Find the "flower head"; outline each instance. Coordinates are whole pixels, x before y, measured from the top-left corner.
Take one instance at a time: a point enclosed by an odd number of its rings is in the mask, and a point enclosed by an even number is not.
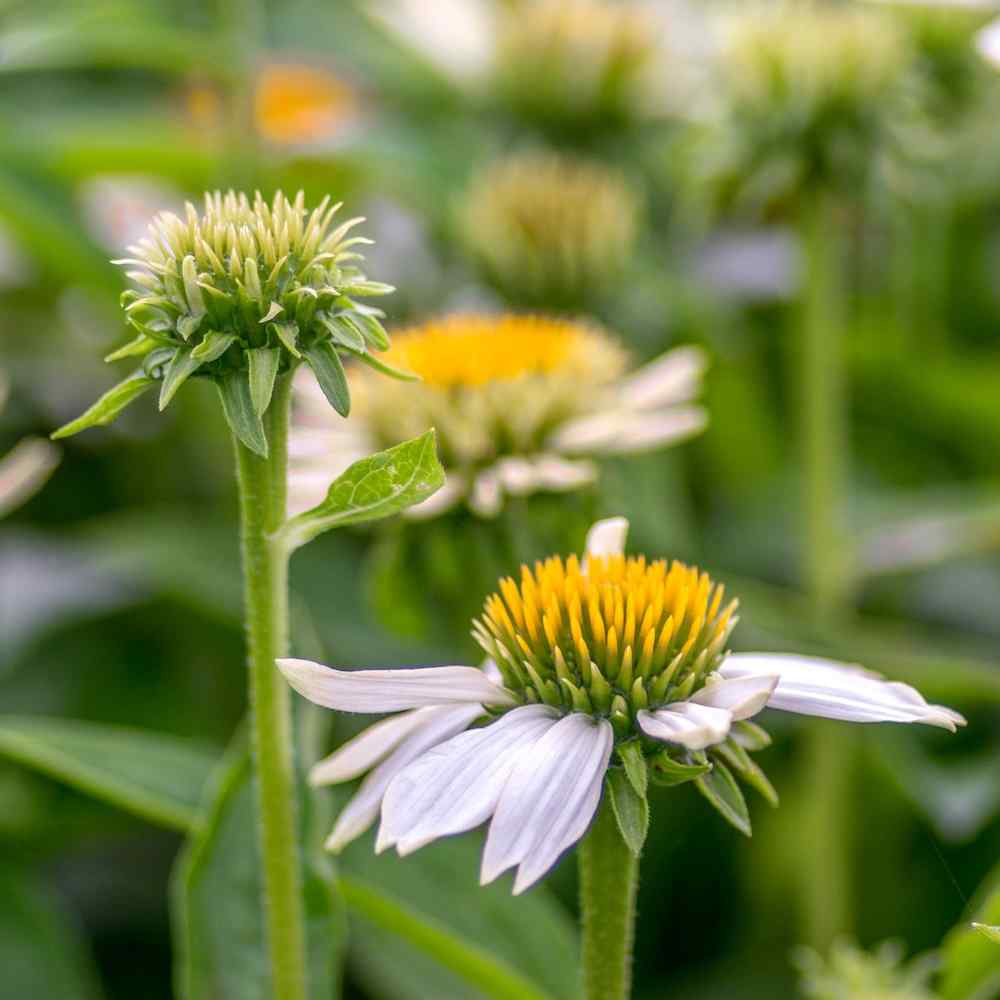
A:
[[[517,153],[498,161],[474,179],[459,206],[459,224],[465,241],[487,278],[514,302],[576,307],[607,291],[627,266],[633,253],[638,228],[639,198],[623,176],[608,167],[546,153]]]
[[[533,316],[483,316],[458,314],[396,333],[385,359],[419,375],[421,383],[403,386],[358,370],[352,377],[358,419],[348,428],[333,425],[314,388],[303,382],[298,391],[299,404],[291,439],[291,503],[298,510],[311,505],[330,473],[372,447],[398,443],[430,425],[437,427],[440,453],[449,475],[445,486],[426,503],[411,510],[411,516],[434,515],[464,500],[482,517],[498,514],[506,495],[524,495],[540,490],[574,490],[595,480],[597,471],[590,458],[603,453],[624,453],[661,446],[700,431],[706,421],[702,410],[688,402],[696,395],[704,362],[699,350],[679,348],[640,370],[627,373],[627,354],[608,333],[591,323]]]
[[[380,365],[370,352],[388,347],[388,338],[379,321],[385,314],[354,299],[392,292],[392,286],[368,280],[359,268],[358,246],[372,241],[349,233],[363,218],[334,223],[339,206],[326,198],[312,211],[306,210],[302,191],[291,201],[278,191],[269,205],[258,192],[252,201],[244,193],[207,193],[202,214],[188,202],[184,219],[167,211],[154,218],[146,237],[128,249],[132,256],[118,261],[136,287],[122,294],[126,320],[139,336],[106,358],[110,361],[141,356],[141,367],[79,418],[56,433],[61,437],[110,420],[140,393],[158,383],[161,411],[190,376],[209,377],[218,383],[228,422],[246,446],[263,454],[267,446],[259,421],[268,408],[276,378],[304,362],[311,368],[328,402],[344,417],[351,404],[340,358],[341,350],[367,364]]]
[[[644,795],[646,778],[669,785],[692,780],[725,817],[749,834],[749,824],[732,805],[743,801],[732,772],[776,802],[774,790],[747,752],[767,746],[767,734],[748,720],[766,707],[857,722],[921,722],[953,730],[965,720],[950,709],[928,704],[913,688],[843,664],[791,655],[729,653],[725,646],[735,619],[735,602],[725,605],[722,589],[697,569],[623,556],[627,521],[616,517],[593,526],[584,561],[552,559],[521,571],[520,585],[506,579],[487,601],[474,633],[492,657],[482,670],[467,666],[344,672],[299,659],[277,661],[292,686],[315,703],[342,711],[402,713],[376,724],[315,767],[314,784],[335,783],[371,771],[340,817],[327,845],[338,850],[382,815],[376,849],[394,846],[404,855],[435,839],[490,822],[482,866],[483,883],[516,866],[515,893],[533,884],[585,833],[596,812],[609,769],[621,766]]]

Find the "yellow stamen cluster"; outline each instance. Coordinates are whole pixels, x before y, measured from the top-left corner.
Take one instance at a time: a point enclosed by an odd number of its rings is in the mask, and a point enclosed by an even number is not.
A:
[[[636,711],[689,697],[717,665],[736,620],[737,600],[724,604],[724,586],[714,584],[707,574],[679,562],[620,556],[590,558],[584,565],[574,555],[565,561],[557,556],[521,569],[520,584],[510,577],[500,581],[499,590],[486,600],[482,617],[474,623],[474,637],[498,665],[507,687],[528,701],[609,717],[621,736],[631,731]]]
[[[422,382],[400,386],[358,370],[352,383],[359,412],[363,413],[377,441],[394,444],[433,424],[438,430],[441,458],[454,468],[488,463],[505,454],[531,454],[540,449],[552,428],[564,420],[589,412],[626,368],[626,352],[605,332],[592,324],[533,316],[509,315],[491,316],[455,315],[395,333],[387,361],[421,376]]]
[[[274,64],[265,68],[258,78],[255,99],[255,116],[258,128],[264,137],[277,144],[309,142],[327,137],[356,113],[357,99],[353,89],[345,82],[320,68],[301,64]]]

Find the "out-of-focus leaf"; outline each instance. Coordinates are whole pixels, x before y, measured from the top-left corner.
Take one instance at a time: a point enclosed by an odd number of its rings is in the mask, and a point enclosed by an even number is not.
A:
[[[206,793],[202,817],[176,867],[172,882],[172,908],[176,957],[175,991],[182,1000],[270,1000],[271,991],[261,898],[262,870],[258,854],[253,786],[249,754],[235,747],[220,765]],[[304,899],[311,997],[324,1000],[335,995],[343,921],[341,903],[330,875],[305,850]]]
[[[101,994],[91,957],[77,931],[60,911],[57,902],[20,872],[0,869],[0,966],[3,970],[3,983],[0,994],[12,998],[49,998],[61,1000],[98,1000]]]
[[[1000,993],[1000,949],[995,942],[972,926],[972,922],[963,922],[954,928],[945,940],[942,950],[943,965],[939,991],[943,1000],[991,1000]],[[983,885],[972,907],[970,916],[977,924],[994,925],[1000,924],[1000,868],[995,868]]]
[[[421,436],[356,462],[334,481],[322,503],[287,522],[281,533],[290,550],[294,550],[321,533],[335,527],[374,521],[394,514],[432,495],[444,482],[444,473],[436,455],[436,436],[433,428]]]
[[[0,754],[159,825],[184,831],[193,824],[206,780],[219,755],[205,746],[168,736],[79,721],[50,718],[4,716],[0,718]]]
[[[236,370],[223,376],[216,381],[225,417],[230,428],[239,440],[250,450],[263,457],[267,457],[268,445],[260,415],[254,409],[247,372]]]
[[[105,426],[111,422],[133,401],[156,384],[156,380],[145,375],[140,369],[105,393],[81,416],[53,432],[52,439],[67,438],[93,426]]]
[[[990,940],[1000,945],[1000,925],[993,926],[977,922],[972,922],[971,926]]]
[[[606,781],[606,788],[620,832],[630,851],[636,856],[640,855],[648,833],[649,823],[649,807],[645,796],[638,793],[624,770],[612,769],[608,774]]]
[[[728,822],[746,836],[751,836],[752,831],[749,813],[743,796],[731,773],[722,763],[716,762],[711,771],[694,779],[696,786],[701,793],[723,817]]]
[[[571,921],[542,886],[521,897],[511,897],[508,886],[498,883],[480,888],[478,876],[480,836],[473,834],[430,845],[406,859],[372,853],[371,845],[363,839],[350,846],[341,857],[341,867],[350,881],[378,887],[380,891],[435,927],[504,964],[557,1000],[574,1000],[578,995],[576,938]],[[435,992],[426,985],[411,981],[409,993],[382,994],[396,1000],[424,1000],[432,996],[463,997],[462,990]],[[351,941],[369,939],[368,921],[356,923]],[[474,989],[469,996],[480,997],[491,995]],[[398,952],[403,959],[415,943],[410,940],[408,949]],[[377,968],[371,971],[377,982],[381,974]]]

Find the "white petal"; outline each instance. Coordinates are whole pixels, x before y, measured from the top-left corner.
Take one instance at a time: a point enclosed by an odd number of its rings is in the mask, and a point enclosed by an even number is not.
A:
[[[981,56],[995,68],[1000,68],[1000,18],[991,22],[977,33],[975,40],[976,47]]]
[[[579,712],[563,718],[536,743],[531,753],[521,757],[505,785],[491,823],[483,856],[481,882],[486,885],[515,864],[519,866],[513,893],[518,894],[542,877],[556,862],[561,854],[586,832],[599,803],[603,781],[613,744],[613,729],[606,720],[597,721]]]
[[[747,719],[759,713],[766,705],[778,684],[779,676],[777,672],[753,674],[727,679],[710,679],[704,687],[691,697],[690,701],[697,704],[729,710],[734,721]]]
[[[498,470],[494,467],[480,473],[473,482],[468,501],[470,508],[478,515],[485,518],[493,518],[499,514],[503,504],[503,490]]]
[[[407,854],[442,836],[463,832],[479,825],[492,815],[505,784],[521,756],[531,751],[539,739],[558,722],[559,714],[547,706],[531,705],[514,709],[484,728],[462,733],[424,754],[394,778],[384,798],[378,849],[396,844],[401,855]]]
[[[568,460],[558,456],[543,453],[535,458],[535,470],[539,487],[546,490],[557,491],[573,490],[597,480],[598,470],[594,463],[586,460]]]
[[[433,518],[451,509],[459,503],[466,493],[467,483],[464,477],[457,473],[449,472],[443,485],[434,493],[426,499],[404,510],[403,517],[412,520],[425,520]]]
[[[504,706],[516,704],[515,699],[503,688],[491,682],[481,670],[466,666],[454,666],[376,670],[337,670],[306,660],[288,658],[278,660],[277,664],[292,687],[309,700],[324,707],[350,712],[373,713],[391,712],[452,703],[473,703]]]
[[[369,770],[391,752],[405,739],[428,719],[436,709],[429,707],[399,714],[383,720],[368,727],[357,736],[341,746],[333,753],[312,767],[309,777],[310,784],[314,786],[331,785],[350,780]]]
[[[931,705],[913,688],[906,684],[885,681],[878,675],[854,666],[824,659],[785,654],[729,654],[718,670],[727,679],[765,672],[779,672],[780,679],[767,707],[803,714],[856,722],[920,722],[954,731],[957,726],[966,724],[964,718],[958,713],[943,706]]]
[[[649,736],[658,740],[679,744],[691,750],[701,750],[719,743],[727,738],[733,719],[732,713],[724,708],[706,706],[687,701],[675,703],[653,711],[642,710],[636,715],[639,726]]]
[[[4,515],[29,499],[47,480],[59,461],[59,449],[42,438],[28,438],[19,442],[0,462],[0,516]]]
[[[585,547],[585,555],[598,557],[624,554],[625,544],[629,527],[628,519],[619,516],[601,520],[595,523],[590,529],[587,535]]]
[[[556,429],[547,444],[556,451],[571,454],[625,454],[650,449],[686,438],[703,430],[707,422],[706,412],[700,407],[684,405],[661,410],[639,411],[624,408],[617,410],[596,413],[569,421]]]
[[[635,371],[619,384],[623,402],[627,407],[635,409],[651,409],[674,403],[685,402],[697,395],[707,363],[705,352],[698,347],[686,346],[670,351]]]
[[[339,851],[367,829],[377,817],[386,789],[394,777],[404,768],[423,753],[467,728],[481,713],[481,707],[474,705],[432,707],[420,727],[413,733],[365,779],[358,791],[349,801],[339,815],[333,830],[325,844],[328,850]]]

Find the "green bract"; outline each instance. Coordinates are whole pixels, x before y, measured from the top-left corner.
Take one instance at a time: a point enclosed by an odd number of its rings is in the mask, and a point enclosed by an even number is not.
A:
[[[373,241],[348,234],[363,218],[352,218],[334,226],[334,218],[340,206],[325,198],[313,211],[306,211],[301,190],[292,202],[279,191],[269,205],[257,192],[252,202],[242,193],[206,193],[202,215],[188,202],[185,220],[170,212],[161,213],[151,223],[148,236],[128,249],[133,256],[118,261],[136,287],[121,295],[127,321],[138,336],[105,360],[141,357],[141,366],[78,418],[52,435],[61,438],[110,421],[136,397],[158,383],[160,410],[166,407],[184,382],[192,376],[211,377],[218,386],[228,424],[245,445],[262,456],[268,452],[260,418],[268,408],[276,379],[304,362],[311,367],[327,399],[337,412],[346,417],[351,402],[340,358],[341,351],[377,366],[369,351],[386,349],[390,343],[380,321],[385,314],[354,299],[391,293],[392,286],[367,279],[358,266],[363,258],[356,248]]]

